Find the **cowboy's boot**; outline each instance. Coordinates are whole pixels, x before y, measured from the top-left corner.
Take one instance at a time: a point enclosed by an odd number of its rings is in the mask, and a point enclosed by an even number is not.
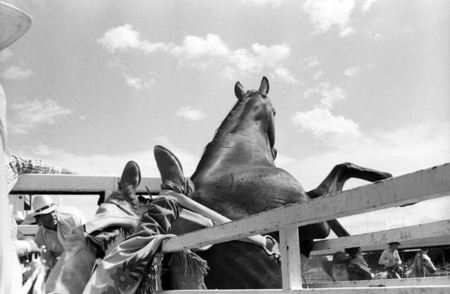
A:
[[[178,159],[174,154],[164,147],[158,145],[154,147],[154,154],[157,165],[161,175],[162,184],[161,185],[161,189],[171,190],[185,195],[190,197],[195,190],[194,184],[190,179],[186,179],[184,175],[181,163]]]
[[[136,190],[139,185],[141,181],[141,174],[140,169],[137,163],[133,161],[129,161],[125,166],[118,184],[118,191],[121,193],[113,193],[108,197],[107,202],[111,202],[112,200],[116,199],[120,201],[122,197],[129,203],[132,209],[136,212],[138,207],[138,199],[136,194]]]

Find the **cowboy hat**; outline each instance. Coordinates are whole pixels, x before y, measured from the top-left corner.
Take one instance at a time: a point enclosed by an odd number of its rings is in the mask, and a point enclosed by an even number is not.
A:
[[[46,195],[37,195],[33,197],[32,207],[34,211],[35,212],[30,215],[34,217],[36,216],[50,213],[56,210],[57,208],[50,196]]]
[[[388,243],[389,246],[397,244],[398,246],[402,246],[401,245],[399,242],[396,241]]]
[[[10,45],[22,36],[30,27],[32,22],[32,18],[25,12],[10,4],[0,1],[0,50],[4,49]]]
[[[334,264],[341,263],[347,263],[351,258],[345,254],[345,253],[341,251],[338,251],[333,254],[332,264],[333,262]]]

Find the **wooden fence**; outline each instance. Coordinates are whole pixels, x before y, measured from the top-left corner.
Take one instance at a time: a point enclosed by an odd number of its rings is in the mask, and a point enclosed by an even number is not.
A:
[[[417,202],[450,195],[450,163],[438,166],[315,199],[309,202],[295,204],[265,212],[246,218],[173,238],[163,244],[163,252],[172,252],[238,239],[248,236],[276,231],[280,232],[280,249],[282,256],[282,275],[283,289],[263,290],[208,290],[215,293],[298,293],[302,292],[327,293],[450,293],[450,277],[433,277],[398,280],[381,280],[346,282],[320,283],[309,285],[309,289],[302,289],[301,268],[297,227],[314,223]],[[336,251],[351,247],[361,246],[363,251],[384,248],[389,240],[397,240],[410,247],[450,245],[450,219],[438,222],[391,230],[381,231],[341,238],[319,241],[315,242],[312,255],[331,254]],[[72,175],[23,175],[12,192],[19,194],[99,194],[108,195],[117,185],[118,177],[107,177]],[[156,178],[144,178],[137,193],[146,193],[145,186],[149,187],[152,194],[158,194],[160,181]],[[162,291],[166,293],[196,293],[196,291],[179,290],[177,291]]]

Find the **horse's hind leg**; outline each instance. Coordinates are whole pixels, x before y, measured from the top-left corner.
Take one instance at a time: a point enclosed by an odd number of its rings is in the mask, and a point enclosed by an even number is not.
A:
[[[317,188],[306,193],[309,197],[316,198],[324,195],[342,191],[344,185],[347,180],[351,178],[356,178],[374,182],[392,177],[391,174],[359,166],[352,163],[341,163],[343,164],[336,165],[325,179]],[[346,236],[350,235],[340,223],[336,220],[330,220],[328,223],[331,229],[335,232],[338,237]]]
[[[317,188],[306,193],[306,194],[312,198],[316,198],[324,195],[342,191],[344,185],[347,180],[351,178],[356,178],[365,180],[373,182],[379,181],[384,179],[392,177],[392,175],[388,173],[382,172],[375,170],[366,168],[356,165],[352,163],[341,163],[343,164],[336,165],[325,179]]]

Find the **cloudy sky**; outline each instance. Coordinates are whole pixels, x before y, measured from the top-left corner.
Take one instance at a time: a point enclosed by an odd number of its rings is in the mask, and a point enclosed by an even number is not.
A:
[[[72,1],[64,0],[10,1],[32,15],[34,23],[25,36],[0,54],[0,78],[8,98],[8,127],[10,148],[14,154],[51,161],[81,174],[119,175],[128,159],[140,163],[144,176],[159,176],[153,157],[153,148],[157,143],[166,146],[179,156],[187,175],[193,172],[206,145],[235,102],[234,85],[239,80],[246,89],[257,89],[263,76],[269,79],[271,100],[276,109],[276,146],[278,150],[276,164],[293,174],[307,190],[315,188],[336,164],[349,161],[364,166],[389,172],[397,176],[449,162],[450,156],[450,2],[443,0],[292,1],[272,0],[184,1]],[[342,219],[352,233],[358,233],[450,218],[450,201],[448,197],[409,207]],[[354,181],[348,188],[366,183]],[[68,198],[64,204],[75,203]]]

